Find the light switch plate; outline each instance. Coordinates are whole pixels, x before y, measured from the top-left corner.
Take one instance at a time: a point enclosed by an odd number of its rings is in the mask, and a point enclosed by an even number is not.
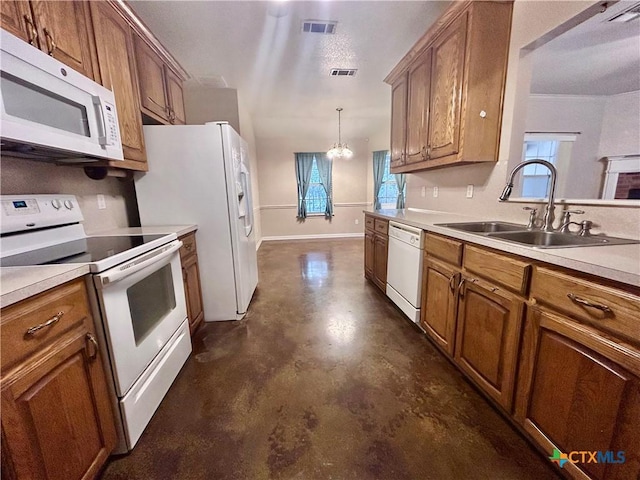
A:
[[[439,193],[439,188],[436,186],[434,186],[433,189],[433,197],[436,198],[438,197]]]
[[[105,196],[101,194],[98,194],[97,197],[98,209],[103,210],[101,209],[106,209],[106,205]]]
[[[473,198],[474,186],[473,184],[469,184],[468,186],[467,184],[466,197],[467,198]]]

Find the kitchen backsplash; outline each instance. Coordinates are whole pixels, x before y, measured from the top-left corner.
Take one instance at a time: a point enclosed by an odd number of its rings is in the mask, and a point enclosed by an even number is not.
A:
[[[0,190],[3,195],[20,194],[72,194],[77,196],[84,218],[85,231],[90,234],[115,228],[139,225],[133,181],[109,177],[99,181],[88,179],[82,168],[57,165],[27,160],[2,157],[0,164]],[[105,195],[106,209],[98,209],[98,194]]]

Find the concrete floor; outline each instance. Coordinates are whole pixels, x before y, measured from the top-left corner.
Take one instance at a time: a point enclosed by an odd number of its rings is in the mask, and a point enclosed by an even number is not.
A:
[[[194,351],[132,453],[112,460],[105,468],[102,479],[305,479],[393,480],[412,479],[558,479],[548,460],[538,454],[488,403],[404,316],[373,286],[363,278],[363,240],[342,240],[264,243],[258,252],[260,284],[244,321],[205,324],[194,336]]]

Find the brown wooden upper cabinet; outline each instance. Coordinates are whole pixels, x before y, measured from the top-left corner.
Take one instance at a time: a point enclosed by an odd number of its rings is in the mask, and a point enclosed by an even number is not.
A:
[[[0,4],[0,14],[2,22],[2,28],[19,37],[77,71],[90,78],[96,79],[94,68],[94,51],[91,21],[89,15],[88,3],[80,1],[44,1],[40,0],[24,1],[3,0]]]
[[[497,161],[511,22],[512,2],[484,1],[467,1],[454,3],[414,46],[385,79],[392,87],[392,120],[391,129],[392,173],[408,172],[450,165]],[[405,108],[401,111],[402,87],[405,95]]]
[[[135,36],[135,48],[141,97],[141,111],[156,121],[166,124],[184,124],[185,120],[182,85],[178,76],[174,74],[155,51],[141,37]]]
[[[100,74],[102,85],[114,92],[123,149],[127,165],[120,163],[121,167],[147,171],[146,155],[142,130],[137,72],[134,53],[133,33],[127,21],[110,5],[106,2],[91,2],[90,5],[96,42]]]
[[[467,25],[467,13],[464,13],[439,36],[432,48],[432,81],[429,105],[431,109],[431,121],[428,126],[428,158],[433,159],[458,153],[460,140],[460,115],[465,58]]]
[[[428,151],[428,141],[427,137],[429,121],[429,102],[431,87],[431,63],[432,50],[428,49],[410,68],[408,74],[408,96],[406,130],[406,164],[416,163],[427,159]]]
[[[172,115],[172,124],[186,124],[185,106],[184,105],[182,81],[171,69],[165,65],[165,75],[167,92]]]
[[[390,164],[391,168],[399,167],[405,164],[406,126],[407,102],[407,75],[405,74],[396,79],[392,85],[392,98],[391,113],[392,117],[391,128],[391,155]]]

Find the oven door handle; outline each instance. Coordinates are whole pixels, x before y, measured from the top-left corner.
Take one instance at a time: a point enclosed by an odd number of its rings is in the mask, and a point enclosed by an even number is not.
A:
[[[97,288],[105,288],[150,266],[163,260],[172,255],[182,247],[183,243],[178,240],[160,249],[144,255],[139,259],[129,262],[114,268],[112,273],[98,274],[94,276]]]

